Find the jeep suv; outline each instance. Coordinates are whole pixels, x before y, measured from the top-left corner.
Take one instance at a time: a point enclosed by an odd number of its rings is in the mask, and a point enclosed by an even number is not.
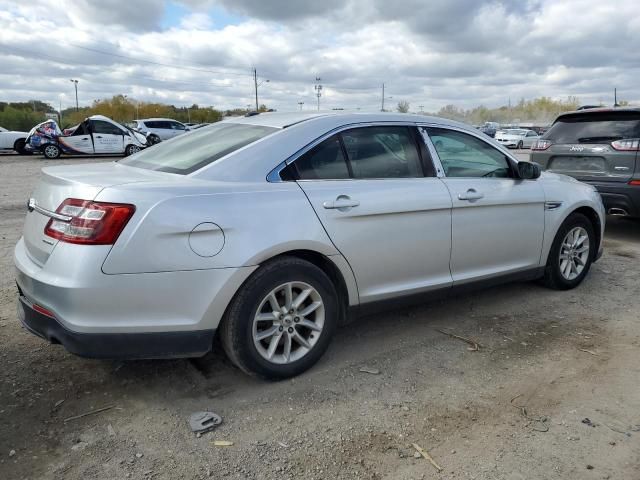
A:
[[[594,185],[600,193],[607,212],[612,215],[640,217],[640,158],[638,154],[640,143],[640,108],[604,108],[570,112],[560,115],[555,121],[552,126],[532,147],[531,160],[539,164],[546,170],[571,176],[581,181]]]

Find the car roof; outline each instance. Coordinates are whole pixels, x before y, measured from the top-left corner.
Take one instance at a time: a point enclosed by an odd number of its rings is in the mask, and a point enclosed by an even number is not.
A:
[[[223,122],[236,123],[282,128],[286,128],[304,122],[313,122],[322,120],[323,124],[334,123],[338,126],[346,125],[351,123],[384,122],[433,123],[452,126],[461,126],[467,129],[473,129],[470,125],[438,117],[412,114],[385,112],[355,112],[351,113],[339,112],[321,112],[272,112],[256,114],[250,116],[226,118]]]
[[[174,119],[168,118],[164,118],[156,117],[154,118],[138,119],[134,121],[172,121],[180,123],[183,123]]]
[[[615,112],[633,112],[637,113],[640,112],[640,107],[599,107],[597,108],[589,108],[567,112],[560,114],[558,118],[577,115],[581,116],[585,116],[602,113],[603,114]]]

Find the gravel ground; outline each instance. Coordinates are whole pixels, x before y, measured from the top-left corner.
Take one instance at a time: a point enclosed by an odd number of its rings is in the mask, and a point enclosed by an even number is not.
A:
[[[84,163],[87,158],[47,162],[35,157],[1,156],[0,161],[0,389],[0,479],[187,479],[210,478],[257,479],[518,479],[640,479],[640,348],[639,299],[640,223],[609,218],[604,255],[580,287],[568,292],[549,291],[535,284],[512,284],[442,301],[362,318],[339,330],[331,347],[317,366],[298,378],[272,384],[242,375],[218,352],[196,360],[117,362],[80,359],[23,331],[16,317],[16,295],[12,267],[12,250],[21,233],[25,202],[42,166],[53,163]],[[214,410],[225,419],[216,431],[197,437],[186,426],[189,414],[199,410]],[[436,331],[443,328],[481,343],[480,351],[470,351],[467,344]],[[443,470],[439,474],[426,459],[417,457],[413,442],[428,451]],[[74,420],[64,419],[105,407],[110,409]],[[232,441],[233,446],[215,446],[214,440]],[[380,372],[376,374],[359,371],[363,366]]]

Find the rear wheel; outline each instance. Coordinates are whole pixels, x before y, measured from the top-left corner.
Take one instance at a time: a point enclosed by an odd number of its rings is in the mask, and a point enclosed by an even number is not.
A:
[[[547,287],[555,289],[564,290],[573,288],[580,284],[587,274],[590,268],[597,247],[593,227],[588,218],[579,213],[573,213],[565,221],[558,230],[549,254],[543,281]]]
[[[161,140],[160,137],[154,134],[150,134],[147,138],[147,141],[149,145],[154,145],[158,143],[160,143]]]
[[[243,285],[232,302],[220,328],[220,339],[226,353],[233,363],[247,373],[271,379],[279,379],[298,375],[314,365],[326,350],[338,322],[338,305],[335,287],[323,271],[311,263],[295,257],[283,257],[265,264]]]
[[[60,149],[57,145],[53,144],[48,144],[44,147],[43,152],[45,158],[50,159],[55,159],[59,158],[61,154],[61,150]]]

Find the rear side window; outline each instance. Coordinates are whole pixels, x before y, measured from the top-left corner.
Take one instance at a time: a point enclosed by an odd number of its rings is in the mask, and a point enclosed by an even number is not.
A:
[[[616,112],[596,113],[592,112],[583,114],[563,116],[558,119],[542,138],[557,144],[602,143],[609,143],[616,140],[632,138],[640,138],[640,112]]]
[[[295,163],[295,167],[297,171],[297,177],[301,180],[344,179],[350,178],[346,160],[344,156],[339,137],[336,135],[322,142],[298,159]]]
[[[416,141],[409,127],[395,126],[376,126],[351,129],[332,136],[317,145],[282,171],[280,176],[284,180],[298,179],[303,180],[360,179],[410,178],[423,176],[421,161]]]
[[[353,174],[354,178],[366,179],[387,178],[407,178],[423,176],[420,164],[420,159],[415,142],[407,127],[400,127],[382,126],[378,127],[356,128],[342,133],[342,137]]]
[[[278,128],[245,124],[239,124],[228,122],[221,122],[207,128],[199,129],[188,135],[180,135],[168,142],[162,142],[149,149],[144,150],[130,157],[120,160],[121,164],[147,169],[180,174],[189,174],[235,151],[279,130]]]

